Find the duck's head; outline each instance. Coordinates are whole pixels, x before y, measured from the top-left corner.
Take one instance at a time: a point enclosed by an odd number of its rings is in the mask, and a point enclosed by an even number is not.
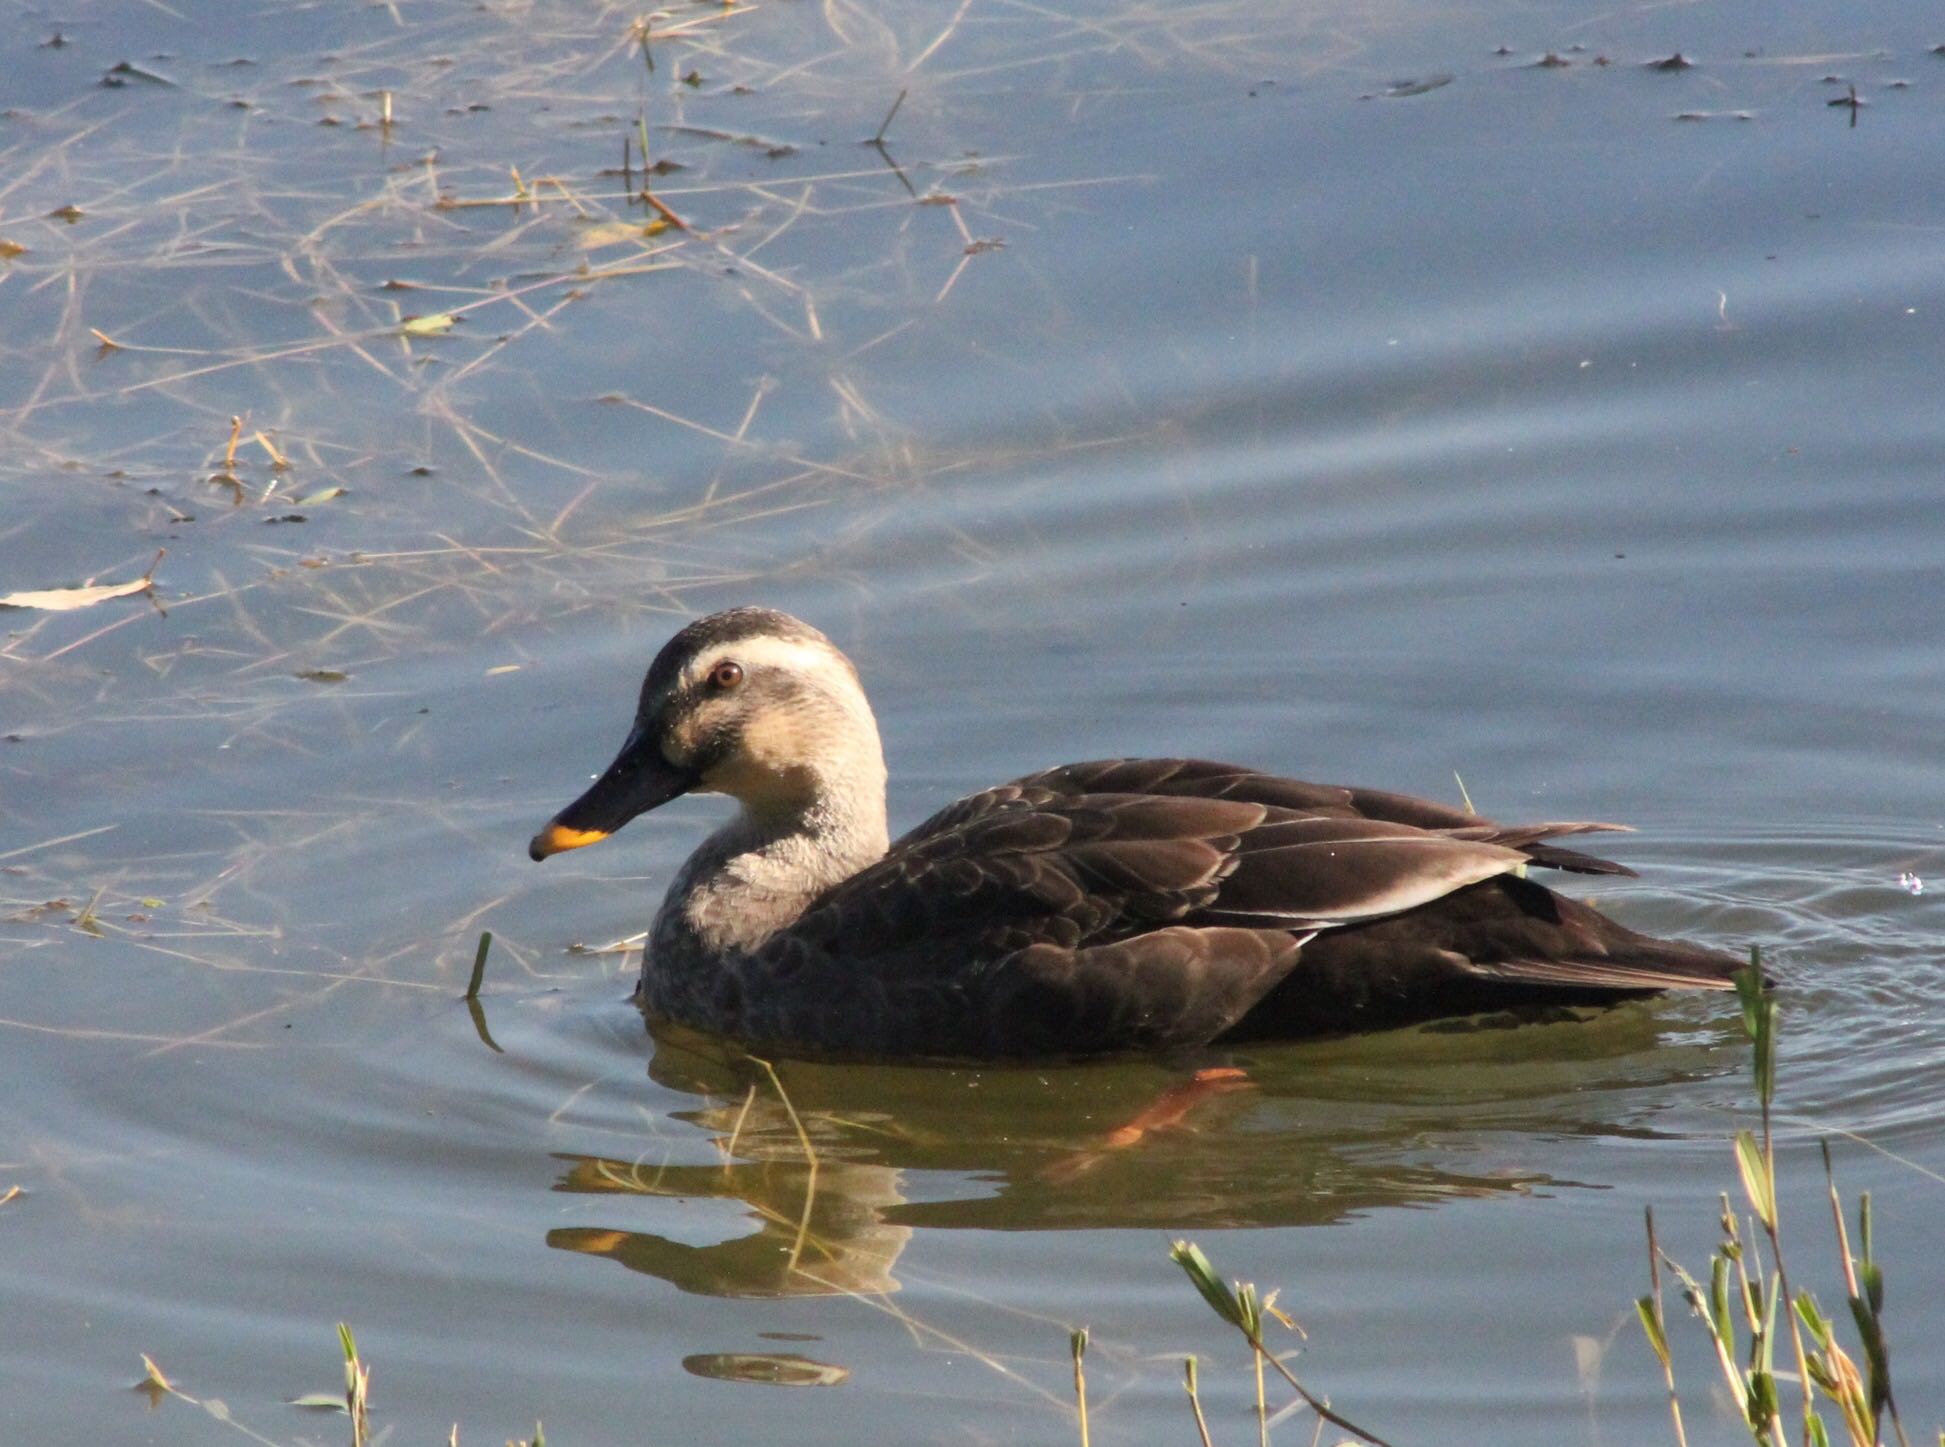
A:
[[[782,612],[748,606],[706,616],[687,625],[662,648],[644,678],[633,728],[614,761],[586,792],[556,815],[528,846],[533,860],[599,841],[633,818],[688,792],[718,792],[738,799],[746,813],[768,821],[801,818],[838,798],[875,798],[882,816],[885,771],[876,724],[853,665],[820,631]]]

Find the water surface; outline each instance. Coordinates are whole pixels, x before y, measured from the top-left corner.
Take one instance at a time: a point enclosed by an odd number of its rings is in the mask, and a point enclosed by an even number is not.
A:
[[[1795,1275],[1841,1310],[1816,1142],[1831,1138],[1844,1188],[1875,1192],[1900,1401],[1919,1436],[1945,1417],[1941,976],[1940,412],[1945,39],[1909,8],[1426,7],[1338,14],[1275,3],[675,6],[642,56],[633,10],[487,10],[436,1],[326,12],[251,4],[6,17],[0,276],[0,591],[157,576],[155,598],[0,616],[0,1175],[6,1415],[24,1439],[201,1442],[229,1433],[189,1406],[126,1394],[142,1353],[277,1442],[344,1436],[283,1402],[338,1382],[333,1322],[357,1328],[382,1422],[416,1438],[620,1440],[1071,1440],[1070,1329],[1088,1325],[1097,1442],[1192,1442],[1179,1358],[1196,1352],[1218,1441],[1251,1434],[1246,1360],[1165,1257],[1184,1234],[1297,1314],[1305,1379],[1391,1441],[1669,1441],[1662,1382],[1633,1321],[1648,1203],[1672,1252],[1700,1267],[1751,1098],[1729,1008],[1683,999],[1523,1030],[1445,1028],[1234,1053],[1251,1080],[1128,1151],[1103,1135],[1180,1078],[1161,1063],[997,1072],[779,1065],[779,1082],[704,1041],[650,1041],[625,1000],[634,957],[593,948],[633,935],[720,805],[691,800],[537,871],[523,841],[614,749],[651,652],[690,613],[755,600],[813,619],[856,658],[885,728],[896,827],[964,791],[1070,758],[1179,752],[1458,799],[1501,817],[1619,817],[1639,880],[1600,882],[1599,903],[1635,928],[1766,951],[1787,990],[1780,1135]],[[1692,1322],[1676,1322],[1691,1441],[1736,1440]],[[720,1379],[760,1353],[848,1372],[815,1392]],[[481,1034],[459,1000],[480,929],[496,931]],[[667,212],[638,201],[641,116]]]

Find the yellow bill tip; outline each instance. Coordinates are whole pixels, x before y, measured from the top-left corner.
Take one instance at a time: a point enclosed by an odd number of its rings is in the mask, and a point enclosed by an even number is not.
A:
[[[552,855],[596,843],[608,837],[608,831],[575,829],[553,822],[533,837],[529,846],[529,857],[537,862]]]

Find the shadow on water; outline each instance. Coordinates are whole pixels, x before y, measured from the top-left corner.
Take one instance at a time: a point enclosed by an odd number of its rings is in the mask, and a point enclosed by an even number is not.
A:
[[[698,1295],[777,1297],[896,1291],[898,1259],[918,1230],[1057,1231],[1145,1228],[1173,1231],[1329,1225],[1384,1209],[1590,1186],[1508,1163],[1492,1149],[1495,1137],[1650,1138],[1660,1133],[1640,1122],[1641,1093],[1730,1069],[1708,1032],[1681,1043],[1655,1010],[1636,1006],[1544,1024],[1489,1017],[1359,1038],[1237,1052],[1201,1075],[1147,1061],[1048,1068],[910,1068],[786,1062],[774,1068],[687,1033],[657,1038],[650,1076],[697,1103],[673,1116],[708,1134],[719,1164],[677,1163],[562,1153],[558,1192],[743,1203],[751,1229],[741,1236],[697,1245],[623,1223],[552,1230],[549,1246],[604,1257]]]

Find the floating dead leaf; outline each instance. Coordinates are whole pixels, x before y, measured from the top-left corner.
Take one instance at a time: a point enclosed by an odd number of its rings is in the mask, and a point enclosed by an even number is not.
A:
[[[111,88],[125,84],[130,79],[173,88],[175,84],[165,76],[124,60],[113,65],[104,73],[102,84]]]
[[[297,506],[308,506],[326,503],[342,495],[343,488],[333,485],[295,500]]]
[[[797,147],[791,143],[772,140],[752,133],[742,133],[688,125],[670,125],[661,128],[671,133],[718,141],[762,151],[769,158],[781,158],[796,154]]]
[[[344,1413],[348,1410],[343,1393],[318,1392],[306,1394],[288,1401],[289,1406],[311,1411]]]
[[[683,1358],[683,1368],[694,1375],[713,1379],[783,1386],[828,1386],[840,1384],[850,1376],[849,1368],[820,1362],[797,1354],[782,1354],[726,1352],[696,1354]]]
[[[18,1185],[10,1185],[4,1193],[0,1193],[0,1206],[3,1206],[23,1197],[25,1193]]]
[[[0,596],[0,606],[48,611],[67,611],[90,606],[111,599],[149,591],[153,585],[153,574],[164,553],[160,551],[147,572],[139,578],[123,583],[99,585],[91,583],[79,587],[34,591],[21,591]]]
[[[0,260],[10,260],[27,253],[28,248],[4,237],[0,237]]]
[[[577,236],[577,243],[583,250],[595,250],[628,243],[656,235],[668,229],[668,222],[659,220],[648,223],[614,220],[588,226]]]
[[[55,219],[63,221],[70,225],[78,223],[83,217],[82,211],[71,203],[46,214],[49,219]]]
[[[402,319],[400,331],[403,335],[411,337],[429,337],[442,335],[451,330],[457,323],[458,318],[448,312],[423,316],[409,316]]]
[[[1379,94],[1387,98],[1406,98],[1425,94],[1450,84],[1455,77],[1449,73],[1440,73],[1424,77],[1402,80],[1392,83]]]
[[[486,676],[493,676],[521,670],[522,665],[512,664],[494,666],[486,670]]]
[[[342,671],[330,669],[311,669],[297,672],[294,676],[300,680],[323,684],[335,684],[349,681],[351,675]]]

